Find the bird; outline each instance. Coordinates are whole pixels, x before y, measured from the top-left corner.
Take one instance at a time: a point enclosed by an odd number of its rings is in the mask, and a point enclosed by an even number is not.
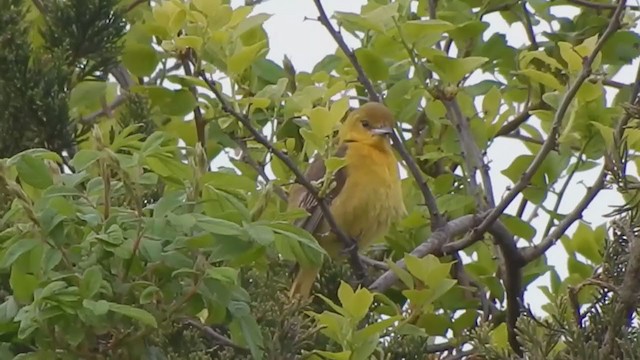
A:
[[[399,165],[392,148],[391,137],[395,121],[392,112],[385,105],[375,102],[368,102],[348,113],[338,132],[338,143],[334,156],[344,158],[344,165],[333,174],[333,185],[324,197],[337,224],[343,232],[357,243],[359,249],[363,249],[386,234],[392,223],[406,215],[399,172]],[[301,219],[296,220],[295,224],[312,234],[331,259],[340,258],[344,246],[338,237],[334,234],[325,218],[316,198],[303,186],[297,183],[291,186],[287,209],[304,209],[309,215]],[[290,297],[309,298],[314,283],[320,271],[319,266],[296,264],[297,272],[288,293]],[[326,168],[322,157],[316,154],[304,176],[311,182],[321,181],[325,176]]]

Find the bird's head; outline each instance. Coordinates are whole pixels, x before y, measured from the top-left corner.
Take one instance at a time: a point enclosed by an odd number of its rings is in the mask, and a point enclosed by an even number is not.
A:
[[[393,131],[394,120],[393,115],[389,109],[382,104],[374,102],[369,102],[349,114],[343,124],[340,130],[339,135],[341,142],[356,142],[381,148],[390,146],[390,136]]]

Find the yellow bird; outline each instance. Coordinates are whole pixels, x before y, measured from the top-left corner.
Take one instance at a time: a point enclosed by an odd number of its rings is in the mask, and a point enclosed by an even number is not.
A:
[[[346,164],[334,174],[335,186],[325,195],[330,204],[330,210],[340,228],[349,236],[357,241],[359,249],[363,249],[386,234],[392,222],[406,214],[403,198],[397,160],[393,152],[389,136],[393,130],[394,119],[390,110],[382,104],[370,102],[349,113],[338,134],[339,145],[334,156],[345,158]],[[320,244],[332,258],[337,258],[344,248],[342,242],[331,231],[330,227],[323,217],[322,211],[313,197],[303,186],[297,184],[292,187],[288,204],[289,208],[302,208],[311,215],[295,223],[313,234]],[[297,273],[290,290],[290,296],[298,296],[308,298],[320,268],[299,265]],[[316,156],[305,175],[309,181],[318,181],[324,178],[326,170],[322,158]]]

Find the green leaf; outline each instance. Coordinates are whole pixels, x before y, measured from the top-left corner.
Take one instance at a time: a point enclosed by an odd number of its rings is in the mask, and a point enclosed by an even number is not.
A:
[[[431,62],[427,66],[439,75],[442,80],[449,83],[456,84],[468,74],[477,69],[488,60],[488,58],[482,57],[453,58],[440,55],[434,55],[430,57]]]
[[[157,323],[155,318],[148,312],[142,309],[136,308],[132,306],[127,305],[108,302],[109,310],[123,315],[138,321],[143,324],[157,329]]]
[[[288,252],[304,265],[312,264],[317,266],[322,264],[322,256],[327,255],[325,250],[321,247],[312,235],[300,228],[292,224],[281,222],[266,224],[277,234],[282,236],[276,240],[276,245],[281,252]]]
[[[602,56],[602,60],[604,64],[621,65],[625,65],[629,64],[638,57],[640,56],[640,34],[633,31],[616,31],[608,40],[604,45],[601,52]]]
[[[371,80],[376,81],[382,81],[386,80],[389,76],[389,68],[380,56],[376,54],[372,51],[367,48],[360,48],[355,51],[355,55],[366,74]]]
[[[263,13],[261,13],[249,17],[239,23],[232,33],[232,38],[238,38],[245,33],[250,30],[263,25],[263,23],[267,21],[272,15]]]
[[[147,304],[153,302],[156,298],[157,294],[161,295],[161,291],[158,287],[154,286],[149,286],[143,290],[140,295],[140,304]]]
[[[256,182],[248,177],[234,173],[218,171],[214,172],[208,172],[201,177],[202,184],[208,184],[217,189],[232,190],[241,190],[247,192],[252,192],[256,191]]]
[[[274,242],[275,238],[272,229],[266,226],[257,224],[247,224],[243,227],[249,234],[250,237],[259,244],[265,246],[269,245]]]
[[[423,258],[419,258],[407,253],[404,258],[408,271],[415,277],[423,282],[432,292],[433,300],[434,300],[454,286],[456,282],[453,280],[449,279],[449,273],[452,263],[441,263],[438,258],[430,254]]]
[[[0,306],[0,324],[5,324],[13,321],[19,309],[18,305],[15,300],[13,296],[7,296],[4,302]]]
[[[84,308],[85,308],[92,311],[96,316],[101,316],[106,314],[109,310],[110,306],[109,302],[102,300],[96,301],[88,299],[84,299],[82,303]]]
[[[344,309],[350,316],[353,322],[357,323],[366,316],[373,301],[374,295],[364,288],[360,288],[354,291],[346,282],[342,281],[338,289],[338,297]]]
[[[250,350],[253,359],[259,360],[263,358],[264,354],[263,349],[263,337],[259,327],[255,319],[251,315],[249,307],[246,303],[237,301],[231,301],[228,306],[229,311],[232,315],[232,320],[230,326],[232,333],[239,337],[242,341]]]
[[[255,44],[249,46],[245,46],[239,45],[233,55],[228,58],[227,63],[228,71],[233,75],[239,76],[239,75],[256,61],[262,52],[263,53],[266,49],[266,41],[262,41]]]
[[[283,68],[271,60],[267,59],[259,59],[253,63],[252,68],[252,73],[256,75],[258,78],[262,79],[271,84],[277,84],[278,89],[282,89],[278,96],[279,98],[286,88],[287,81],[286,74]],[[256,94],[256,96],[263,96],[265,95],[260,95],[264,89]]]
[[[489,123],[495,119],[498,114],[501,102],[501,94],[497,87],[493,86],[485,95],[483,99],[482,106],[482,110],[484,114],[484,122]]]
[[[199,53],[203,44],[203,38],[196,36],[190,36],[184,35],[175,39],[175,43],[178,48],[182,49],[190,48]]]
[[[155,49],[149,44],[140,44],[127,42],[127,45],[124,47],[122,55],[122,62],[133,75],[140,77],[150,76],[155,70],[158,65],[160,59]]]
[[[498,349],[503,349],[505,350],[509,348],[508,341],[508,336],[506,324],[502,323],[495,328],[490,334],[491,344],[495,346]]]
[[[173,116],[184,116],[192,112],[196,104],[196,100],[190,91],[186,89],[171,90],[161,86],[144,86],[142,89],[146,92],[151,102],[152,106],[157,107],[166,115]]]
[[[90,109],[92,110],[100,106],[100,100],[106,95],[109,86],[107,82],[97,81],[82,81],[72,88],[69,100],[69,107],[72,109],[77,108],[86,109]]]
[[[614,141],[614,129],[610,127],[604,125],[595,121],[590,122],[593,126],[597,127],[596,128],[600,133],[607,149],[613,149]]]
[[[533,81],[542,84],[551,88],[555,90],[562,90],[564,87],[553,75],[540,71],[532,69],[526,69],[518,72],[520,74],[524,75],[528,77]]]
[[[536,233],[536,229],[530,223],[526,222],[520,218],[508,214],[504,214],[500,217],[502,222],[513,235],[519,237],[528,241],[532,241]]]
[[[418,20],[408,21],[401,25],[403,39],[408,43],[412,44],[422,40],[426,37],[436,36],[439,40],[443,33],[454,28],[455,26],[449,22],[437,19],[429,19],[427,20]]]
[[[34,238],[21,238],[14,242],[4,253],[4,255],[0,261],[0,268],[7,268],[13,265],[14,262],[23,254],[35,248],[38,244],[42,244],[41,240]]]
[[[20,269],[20,267],[14,264],[11,269],[11,274],[9,280],[10,286],[13,291],[13,295],[18,302],[27,303],[31,301],[34,292],[38,285],[38,281],[36,277],[30,274],[27,274]]]
[[[50,172],[43,160],[35,158],[29,155],[24,155],[19,158],[16,167],[20,180],[38,189],[45,189],[53,184],[53,180]]]
[[[329,158],[325,160],[325,165],[328,172],[334,173],[338,170],[346,165],[346,160],[345,158],[333,157],[329,157]]]
[[[586,223],[580,221],[571,241],[573,249],[594,264],[599,265],[602,261],[602,256],[601,249],[605,242],[605,238],[606,234],[602,226],[592,230]]]
[[[314,134],[319,137],[323,137],[327,136],[332,133],[333,129],[338,123],[333,121],[327,108],[322,106],[318,106],[313,108],[308,114],[311,128]]]
[[[565,42],[559,42],[557,45],[560,51],[560,54],[567,64],[570,73],[577,73],[581,71],[583,67],[583,61],[582,57],[576,50],[572,44]]]
[[[213,218],[200,214],[194,214],[196,221],[197,226],[203,230],[209,232],[213,234],[224,235],[234,235],[238,236],[244,234],[242,227],[232,222],[225,220]]]
[[[233,284],[237,284],[239,271],[237,269],[229,267],[211,267],[206,270],[206,275],[211,278],[216,279]]]
[[[71,161],[71,164],[77,172],[84,170],[96,161],[102,156],[102,153],[96,150],[84,149],[78,151]]]
[[[99,265],[95,265],[85,270],[80,282],[79,290],[81,295],[86,298],[90,298],[98,292],[101,286],[102,282],[102,269]]]

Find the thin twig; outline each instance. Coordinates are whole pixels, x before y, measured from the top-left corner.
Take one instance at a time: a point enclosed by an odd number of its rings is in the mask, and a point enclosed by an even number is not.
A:
[[[204,120],[200,106],[196,105],[193,110],[194,116],[194,120],[196,129],[197,141],[201,144],[203,148],[206,148],[206,136],[205,132],[206,124]],[[187,49],[185,53],[181,57],[181,61],[185,74],[190,77],[194,75],[191,67],[190,60],[193,54],[191,49]],[[198,93],[195,85],[189,85],[188,88],[195,100],[197,101],[198,97]]]
[[[446,221],[445,219],[438,209],[436,200],[433,194],[429,188],[418,166],[405,147],[403,142],[395,131],[391,134],[394,147],[407,166],[409,170],[416,182],[425,202],[425,204],[430,215],[431,229],[437,229],[443,226]]]
[[[324,198],[320,196],[318,190],[313,186],[296,165],[291,158],[278,149],[261,133],[252,125],[250,120],[247,115],[236,111],[232,105],[226,100],[214,82],[205,76],[204,72],[201,72],[200,76],[206,83],[215,96],[220,102],[222,109],[227,113],[235,118],[249,131],[256,141],[272,152],[271,153],[284,163],[287,167],[294,175],[297,182],[305,188],[318,203],[329,226],[343,244],[349,255],[351,265],[359,281],[363,280],[365,276],[364,268],[360,260],[358,252],[357,243],[346,234],[338,225],[330,210],[329,206]]]
[[[504,124],[497,132],[495,136],[496,137],[508,135],[517,129],[531,117],[530,111],[539,110],[542,106],[542,102],[539,102],[532,105],[527,104],[521,113],[517,115],[510,121]]]
[[[246,144],[243,140],[234,138],[234,142],[237,144],[241,151],[240,160],[252,167],[263,180],[267,184],[272,182],[266,173],[264,166],[259,163],[251,157],[248,148]],[[278,185],[274,183],[274,190],[277,196],[281,198],[284,202],[288,202],[288,197],[284,190]]]
[[[105,115],[110,116],[114,110],[118,108],[121,105],[125,103],[127,96],[128,92],[124,89],[124,91],[115,98],[112,102],[102,109],[79,119],[78,121],[84,125],[91,125],[97,121],[100,117]],[[180,62],[176,62],[175,64],[170,67],[166,69],[162,69],[152,76],[149,80],[144,83],[148,84],[155,84],[159,80],[163,78],[166,74],[178,69],[183,66]]]
[[[479,197],[483,196],[481,189],[477,188],[477,185],[475,177],[476,171],[479,171],[482,180],[484,193],[484,201],[478,201],[477,204],[482,210],[486,209],[485,203],[490,207],[495,206],[491,179],[489,174],[488,167],[483,160],[482,154],[471,133],[468,120],[463,114],[458,102],[454,99],[441,99],[447,111],[450,120],[456,129],[463,152],[462,156],[466,162],[468,174],[472,187],[471,186],[472,195]]]
[[[604,165],[593,184],[588,188],[587,192],[574,209],[561,221],[558,224],[540,243],[523,250],[523,256],[526,263],[533,261],[546,252],[566,231],[574,222],[581,218],[583,212],[591,203],[600,191],[604,188],[606,176],[606,169]]]
[[[207,337],[216,343],[222,346],[229,347],[239,351],[243,353],[248,353],[249,349],[236,344],[232,341],[226,337],[218,333],[210,327],[196,320],[186,318],[188,319],[183,319],[184,324],[191,326],[197,329],[203,333]]]
[[[523,12],[524,19],[523,24],[528,38],[530,42],[529,49],[535,49],[539,48],[536,38],[531,19],[531,15],[527,7],[527,1],[522,1],[521,5]]]

